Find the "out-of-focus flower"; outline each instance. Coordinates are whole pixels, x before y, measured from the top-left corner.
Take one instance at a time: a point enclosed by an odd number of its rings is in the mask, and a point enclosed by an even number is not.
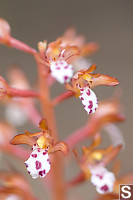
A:
[[[15,134],[16,136],[16,131],[14,127],[13,127],[9,124],[6,122],[2,122],[1,120],[0,125],[0,154],[3,153],[9,154],[10,156],[10,154],[14,156],[18,157],[22,159],[25,159],[27,156],[28,151],[23,148],[19,147],[19,148],[14,146],[10,144],[10,141]]]
[[[99,106],[96,113],[93,115],[91,117],[88,121],[88,124],[90,124],[92,130],[92,134],[97,133],[97,131],[98,131],[106,125],[110,123],[116,122],[120,122],[125,120],[125,117],[123,113],[123,109],[121,104],[118,99],[108,99],[110,100],[106,100],[99,103]],[[94,123],[95,125],[95,126],[93,125]]]
[[[90,59],[84,58],[85,57],[80,57],[76,59],[74,59],[74,61],[72,63],[75,73],[76,72],[82,69],[89,69],[87,68],[91,67],[94,62]]]
[[[5,111],[5,117],[8,122],[15,126],[21,126],[27,122],[28,118],[25,112],[21,106],[20,108],[20,104],[16,102],[11,102],[13,103],[10,103],[6,106]]]
[[[74,150],[76,156],[80,167],[83,174],[83,180],[88,179],[86,180],[90,179],[91,181],[96,187],[97,192],[101,194],[109,193],[113,191],[115,179],[115,175],[111,172],[110,172],[105,168],[107,164],[113,160],[117,155],[121,149],[123,145],[119,145],[115,147],[113,146],[112,145],[105,149],[96,149],[96,147],[98,147],[101,141],[101,139],[100,134],[96,134],[92,143],[89,147],[83,147],[83,155],[80,160],[77,155],[76,150]]]
[[[0,122],[0,149],[6,148],[5,149],[7,148],[8,150],[8,146],[11,145],[9,143],[11,139],[16,133],[16,131],[12,126],[5,122]]]
[[[8,200],[6,199],[13,200],[35,200],[35,198],[32,193],[31,189],[26,179],[21,174],[14,172],[7,172],[4,171],[0,172],[0,181],[1,185],[0,190],[0,194],[1,200]]]
[[[8,122],[15,126],[21,126],[29,119],[35,123],[37,123],[40,121],[40,117],[34,104],[34,100],[29,97],[39,97],[39,94],[34,91],[30,90],[30,86],[29,83],[21,69],[20,69],[16,67],[12,67],[11,70],[8,71],[9,83],[9,85],[1,76],[0,79],[0,101],[1,99],[3,103],[6,104],[5,113],[5,117]],[[22,98],[25,97],[27,98]]]
[[[89,56],[98,50],[99,46],[98,43],[94,42],[87,42],[86,44],[85,37],[82,35],[78,35],[77,36],[76,31],[74,28],[70,28],[65,31],[64,35],[58,38],[59,39],[62,41],[61,45],[64,46],[69,45],[73,45],[77,46],[80,50],[78,57],[73,58],[72,57],[71,62],[74,68],[74,71],[77,71],[81,69],[86,69],[91,66],[91,61],[85,58],[87,56]]]
[[[77,30],[73,28],[69,28],[63,33],[65,34],[57,39],[62,41],[61,46],[63,46],[63,47],[67,45],[73,45],[77,46],[80,50],[80,56],[85,56],[89,55],[93,53],[98,49],[99,45],[95,42],[90,42],[86,43],[85,41],[85,37],[82,35],[77,35],[76,31]]]
[[[71,85],[68,83],[67,82],[66,87],[69,91],[70,90],[76,94],[76,96],[80,98],[84,107],[88,114],[90,113],[94,113],[95,112],[97,107],[98,107],[98,100],[95,94],[91,89],[92,88],[99,85],[103,85],[114,86],[118,84],[119,82],[114,77],[106,76],[108,75],[96,74],[95,74],[90,73],[96,69],[96,65],[92,65],[88,70],[81,70],[76,73],[73,77],[71,83],[72,81],[72,85]]]
[[[30,133],[26,131],[25,130],[25,134],[21,134],[16,136],[12,139],[11,144],[26,144],[32,147],[33,152],[31,153],[30,158],[26,161],[25,162],[26,167],[29,173],[34,179],[40,177],[45,177],[46,175],[50,170],[50,166],[51,164],[49,158],[49,154],[54,153],[52,152],[60,151],[64,154],[66,154],[68,153],[68,149],[66,143],[62,141],[55,142],[52,136],[52,134],[50,130],[48,128],[46,120],[42,119],[39,126],[42,131],[40,132],[34,133]]]
[[[91,169],[90,168],[91,174],[91,179],[90,179],[93,185],[94,184],[96,187],[96,189],[98,193],[103,194],[112,192],[113,190],[114,183],[116,179],[114,174],[113,173],[108,171],[105,167],[99,166],[101,167],[96,166],[98,167],[95,167]]]
[[[98,200],[103,200],[107,199],[110,200],[119,199],[119,190],[120,184],[125,184],[123,185],[128,184],[126,185],[131,184],[133,183],[133,173],[128,173],[124,175],[119,177],[116,176],[116,179],[114,183],[114,187],[113,192],[109,193],[111,194],[97,195],[99,196],[95,199]]]
[[[54,42],[52,42],[47,45],[47,43],[46,41],[42,42],[39,42],[38,46],[41,56],[43,53],[43,57],[42,58],[45,65],[49,67],[51,74],[54,78],[62,84],[68,82],[69,82],[72,77],[73,73],[73,70],[72,65],[68,64],[68,61],[71,57],[79,54],[79,50],[78,47],[70,45],[62,46],[62,44],[61,40],[57,40]]]

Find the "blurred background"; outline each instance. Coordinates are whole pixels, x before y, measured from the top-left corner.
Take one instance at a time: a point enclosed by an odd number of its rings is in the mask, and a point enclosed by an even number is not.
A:
[[[124,91],[121,100],[125,107],[126,121],[118,126],[119,126],[122,132],[126,145],[124,150],[120,156],[122,164],[121,174],[125,172],[133,170],[132,152],[133,150],[133,133],[132,129],[133,119],[132,115],[133,89],[132,79],[133,73],[133,1],[129,0],[102,0],[98,1],[94,0],[48,0],[50,1],[42,0],[25,0],[21,1],[13,0],[0,0],[0,17],[5,18],[9,23],[11,27],[12,36],[30,45],[35,48],[37,48],[37,42],[45,39],[49,42],[54,40],[63,34],[66,29],[70,26],[74,26],[79,34],[85,35],[87,41],[95,41],[99,43],[100,47],[99,51],[94,54],[90,58],[92,62],[97,65],[97,72],[98,72],[116,77],[120,82],[119,86]],[[58,127],[61,140],[86,122],[87,116],[80,103],[77,99],[71,99],[56,108]],[[4,46],[0,46],[0,74],[6,78],[7,69],[14,63],[20,65],[25,72],[32,85],[36,79],[36,67],[34,59],[31,56],[13,49],[9,49]],[[70,195],[75,195],[76,199],[80,198],[87,200],[94,196],[95,191],[92,185],[87,183],[87,182],[72,190]],[[95,91],[100,100],[110,98],[113,94],[115,88],[102,86],[95,89]],[[40,199],[45,199],[40,185],[38,190],[35,185],[40,183],[37,181],[32,181],[29,175],[28,178],[32,183],[36,194]],[[70,163],[71,170],[66,170],[66,175],[70,177],[74,173],[78,172],[78,167]],[[54,96],[60,93],[64,89],[57,83],[52,89],[52,95]],[[25,129],[29,129],[29,124],[27,124],[23,127],[18,127],[17,132],[19,133]],[[1,111],[0,119],[3,119],[2,109]]]

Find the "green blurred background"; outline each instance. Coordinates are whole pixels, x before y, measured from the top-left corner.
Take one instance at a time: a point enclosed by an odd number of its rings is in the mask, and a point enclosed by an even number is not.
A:
[[[132,129],[133,119],[132,115],[133,89],[132,79],[133,73],[133,1],[131,0],[84,0],[48,0],[50,1],[42,0],[0,0],[0,17],[5,18],[10,24],[12,32],[12,36],[25,42],[35,48],[37,48],[38,41],[46,39],[50,42],[54,40],[61,35],[62,35],[66,28],[70,26],[74,26],[79,34],[84,34],[88,41],[95,41],[99,43],[100,47],[99,51],[92,56],[91,57],[93,63],[97,65],[97,72],[103,73],[117,77],[120,82],[120,88],[122,88],[124,92],[121,99],[125,107],[126,118],[126,122],[120,125],[119,126],[123,134],[126,144],[124,151],[121,153],[120,157],[122,161],[122,168],[121,173],[133,170],[132,152],[133,150],[133,133]],[[56,110],[59,133],[61,138],[64,138],[74,130],[85,123],[87,115],[83,108],[77,99],[73,99],[59,105]],[[24,70],[32,84],[36,79],[36,67],[34,59],[31,56],[13,49],[9,49],[4,46],[0,46],[0,74],[6,77],[6,73],[9,66],[14,63],[20,64],[20,65]],[[72,191],[76,198],[87,200],[93,198],[94,189],[91,184],[85,183]],[[99,100],[111,97],[115,88],[103,87],[95,88]],[[36,184],[39,184],[38,181],[31,181],[35,189],[35,193],[42,199],[44,198],[41,186],[39,185],[37,190]],[[53,95],[59,94],[62,90],[62,87],[58,84],[56,84],[53,89]],[[69,177],[78,171],[78,169],[75,170],[75,165],[71,164],[71,168]],[[23,129],[28,129],[28,125],[26,123],[25,127],[19,127],[18,130],[19,134]],[[0,119],[2,119],[2,115],[1,113]],[[32,178],[28,177],[29,181]],[[69,172],[67,169],[67,176]]]

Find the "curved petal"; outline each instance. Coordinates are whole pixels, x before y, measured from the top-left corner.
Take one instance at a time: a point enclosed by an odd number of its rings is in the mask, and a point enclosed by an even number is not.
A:
[[[65,60],[67,60],[73,56],[79,55],[80,51],[78,47],[74,46],[69,46],[67,47],[66,48],[66,49],[63,54],[64,55],[62,55]]]
[[[87,73],[93,72],[96,68],[96,65],[94,64],[90,66],[86,72]]]
[[[65,155],[67,155],[69,150],[68,151],[68,146],[67,145],[64,141],[60,141],[56,143],[55,143],[50,150],[49,154],[50,153],[54,153],[52,152],[60,151]]]
[[[119,84],[119,82],[116,78],[106,75],[101,74],[98,78],[93,77],[92,80],[93,80],[91,86],[91,88],[95,87],[99,85],[102,85],[115,86]]]
[[[92,54],[98,50],[99,48],[99,47],[98,43],[94,42],[90,42],[88,43],[82,47],[81,52],[81,56],[87,56]]]
[[[14,145],[21,144],[26,144],[32,147],[34,143],[35,145],[36,141],[35,139],[30,137],[25,134],[19,134],[21,135],[17,135],[9,142]]]
[[[48,130],[48,127],[46,119],[43,118],[39,123],[39,128],[43,130]]]
[[[122,145],[117,145],[119,146],[113,147],[113,149],[103,158],[102,162],[105,166],[106,165],[112,161],[114,158],[115,160],[115,158],[118,154],[122,148]]]
[[[34,133],[31,133],[27,131],[25,131],[25,134],[29,137],[33,137],[38,135],[43,134],[42,130],[41,132]]]

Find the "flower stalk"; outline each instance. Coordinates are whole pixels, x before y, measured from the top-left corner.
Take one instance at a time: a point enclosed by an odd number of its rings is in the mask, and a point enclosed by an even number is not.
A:
[[[43,73],[42,69],[44,69],[44,64],[40,63],[40,60],[38,60],[38,57],[35,57],[37,63],[38,69],[39,82],[40,94],[40,100],[42,108],[43,115],[46,117],[48,124],[49,127],[54,134],[54,139],[57,140],[58,138],[57,132],[56,125],[55,117],[54,108],[50,99],[50,90],[49,85],[47,79],[47,73]],[[63,166],[62,159],[59,153],[56,153],[56,155],[51,157],[54,164],[54,166],[51,170],[52,188],[51,187],[52,193],[52,199],[55,200],[64,200],[66,199],[65,195],[65,191],[63,186],[64,184],[63,175],[62,171],[63,172],[62,168]],[[58,163],[57,161],[58,159]]]

